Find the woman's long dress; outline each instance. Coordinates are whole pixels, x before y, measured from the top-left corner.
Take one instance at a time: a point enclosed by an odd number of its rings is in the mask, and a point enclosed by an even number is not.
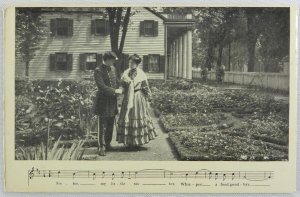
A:
[[[121,79],[121,82],[124,89],[124,98],[122,104],[117,127],[117,142],[127,145],[137,146],[142,145],[148,142],[153,139],[157,136],[151,117],[148,110],[149,106],[147,99],[149,97],[150,91],[145,73],[139,69],[127,69],[124,73]]]

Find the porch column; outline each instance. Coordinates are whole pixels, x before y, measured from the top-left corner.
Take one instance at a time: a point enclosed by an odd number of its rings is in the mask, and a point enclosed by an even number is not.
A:
[[[179,39],[176,39],[175,56],[176,61],[175,66],[175,77],[178,77],[179,75],[179,68],[178,70],[179,66]]]
[[[183,38],[183,55],[182,53],[183,57],[183,66],[182,70],[183,74],[183,78],[187,78],[187,35],[188,34],[184,33]]]
[[[187,79],[192,79],[192,32],[190,29],[187,33]]]
[[[181,78],[183,77],[182,73],[183,74],[182,70],[183,66],[183,55],[182,57],[183,52],[182,54],[183,48],[183,38],[181,35],[179,38],[179,70],[178,74],[179,72],[179,77]]]
[[[172,76],[175,77],[176,75],[176,40],[174,40],[172,44],[173,44],[173,48],[172,53],[173,55],[172,58],[173,56],[172,60],[173,58],[172,63],[173,61],[172,67],[173,73],[172,71]]]
[[[172,77],[173,67],[173,53],[172,55],[173,47],[171,42],[170,47],[169,51],[170,49],[169,61],[169,68],[168,73],[169,77]]]

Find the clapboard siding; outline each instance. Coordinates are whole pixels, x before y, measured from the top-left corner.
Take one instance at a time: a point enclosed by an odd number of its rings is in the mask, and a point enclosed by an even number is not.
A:
[[[91,34],[91,20],[102,18],[102,14],[92,13],[75,13],[77,12],[69,13],[47,12],[42,14],[42,20],[45,21],[48,30],[50,31],[50,19],[63,18],[73,19],[73,37],[51,37],[49,32],[48,36],[41,42],[40,49],[36,52],[36,56],[31,62],[29,76],[33,78],[44,78],[48,79],[63,78],[70,79],[77,78],[84,74],[79,69],[79,54],[84,53],[102,53],[111,49],[110,44],[110,36],[96,36]],[[157,54],[164,55],[164,27],[163,20],[152,13],[143,8],[132,8],[136,13],[131,18],[127,34],[123,51],[124,53],[131,54],[136,53],[140,55],[153,54]],[[72,71],[50,71],[49,64],[49,55],[58,52],[66,52],[69,54],[73,54],[73,67]],[[154,37],[148,37],[140,36],[140,32],[139,27],[142,20],[153,20],[158,21],[158,27],[159,29],[158,36]],[[24,69],[24,65],[18,62],[16,64],[16,75],[21,74],[22,69]],[[21,61],[17,58],[16,61]]]

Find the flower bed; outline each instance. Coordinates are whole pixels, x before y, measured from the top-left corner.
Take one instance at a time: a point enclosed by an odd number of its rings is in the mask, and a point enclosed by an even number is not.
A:
[[[275,144],[282,145],[288,145],[288,122],[277,115],[271,114],[270,115],[262,117],[261,119],[249,119],[245,125],[239,128],[234,128],[234,129],[230,131],[230,135],[234,136],[234,135],[246,137],[246,136],[250,137]]]
[[[159,86],[153,88],[153,93],[152,106],[159,112],[161,125],[169,134],[171,140],[179,154],[181,160],[286,160],[288,156],[288,104],[276,100],[271,96],[261,94],[245,89],[219,89],[193,84],[193,87],[188,89],[180,88],[176,89],[172,83],[167,83],[157,85]],[[217,114],[226,114],[226,118],[222,121],[222,117]],[[206,114],[206,117],[201,115]]]
[[[168,114],[160,116],[160,120],[161,124],[165,131],[169,132],[172,131],[185,129],[190,128],[190,129],[201,128],[208,125],[216,125],[218,128],[217,124],[219,124],[224,121],[228,119],[228,115],[221,113],[205,114],[207,113],[189,113],[187,114]]]
[[[266,96],[257,95],[254,93],[250,93],[244,90],[229,90],[219,91],[215,89],[207,90],[209,89],[196,89],[195,91],[187,92],[179,90],[169,91],[163,91],[157,90],[153,92],[152,106],[160,111],[165,114],[172,113],[177,113],[216,112],[218,111],[223,112],[234,112],[239,115],[251,114],[256,113],[267,114],[271,112],[276,113],[283,111],[286,107],[272,97]]]
[[[251,160],[287,160],[288,156],[287,152],[270,148],[266,142],[249,138],[229,135],[218,132],[214,133],[205,133],[194,131],[177,131],[175,132],[169,133],[170,138],[180,156],[180,160],[210,160],[214,161],[219,160],[244,161]]]

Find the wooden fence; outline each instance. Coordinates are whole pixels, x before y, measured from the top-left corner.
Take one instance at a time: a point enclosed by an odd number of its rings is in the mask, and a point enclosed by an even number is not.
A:
[[[289,91],[289,75],[286,73],[274,73],[252,72],[234,72],[226,71],[225,74],[224,78],[224,82],[228,82],[245,85],[249,85],[258,86],[263,88],[267,88],[277,90]],[[216,80],[216,75],[215,71],[209,71],[208,75],[208,79],[212,80]],[[195,69],[192,73],[193,78],[198,79],[202,78],[201,77],[201,72],[199,71],[195,71]]]

